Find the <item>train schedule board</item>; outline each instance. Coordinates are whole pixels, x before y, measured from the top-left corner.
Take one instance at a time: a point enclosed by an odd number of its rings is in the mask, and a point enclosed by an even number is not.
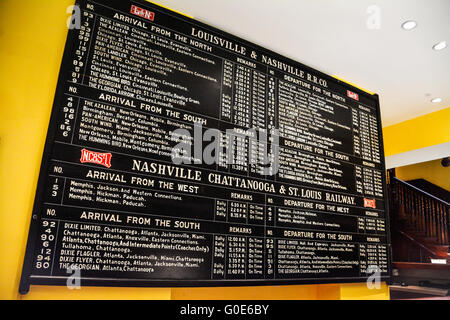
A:
[[[86,0],[76,2],[62,63],[38,182],[20,288],[25,294],[31,285],[65,285],[77,279],[82,286],[218,286],[348,282],[363,282],[372,277],[387,281],[390,273],[390,243],[385,184],[383,148],[378,95],[369,94],[309,67],[185,16],[144,1]]]

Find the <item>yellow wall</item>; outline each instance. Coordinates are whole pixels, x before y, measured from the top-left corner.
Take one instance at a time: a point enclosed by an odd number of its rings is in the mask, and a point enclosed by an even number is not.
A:
[[[389,156],[436,145],[450,142],[450,106],[448,108],[406,121],[390,126],[383,128],[383,136],[384,140],[385,156]],[[405,180],[420,179],[425,179],[447,190],[450,190],[450,168],[445,168],[440,164],[441,159],[396,168],[396,174],[399,179]]]
[[[181,298],[286,299],[389,299],[389,293],[385,284],[380,290],[370,290],[363,284],[327,285],[233,288],[166,289],[144,288],[88,288],[84,287],[80,290],[70,290],[64,287],[32,286],[30,293],[25,296],[19,296],[18,289],[35,191],[58,73],[67,33],[65,25],[68,16],[66,10],[75,0],[0,0],[0,299],[177,299]]]
[[[448,108],[393,125],[383,128],[383,132],[385,156],[389,156],[418,149],[448,142],[450,142],[450,106]]]
[[[245,300],[249,299],[268,300],[363,300],[380,300],[389,299],[389,288],[385,283],[381,283],[380,289],[369,290],[365,284],[355,283],[357,284],[334,284],[312,285],[279,286],[257,287],[239,287],[217,288],[190,288],[172,289],[172,299],[177,300],[222,300]]]
[[[450,191],[450,167],[443,167],[441,164],[441,159],[435,160],[396,168],[396,176],[400,179],[405,181],[409,180],[418,179],[424,179],[440,187]]]

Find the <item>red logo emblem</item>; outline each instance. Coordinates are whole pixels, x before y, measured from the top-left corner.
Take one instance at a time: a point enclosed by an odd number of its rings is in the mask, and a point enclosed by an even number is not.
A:
[[[375,209],[376,208],[376,204],[375,199],[368,199],[364,198],[364,207],[370,207]]]
[[[131,8],[131,14],[133,14],[151,21],[154,21],[155,15],[155,13],[139,7],[132,5]]]
[[[355,100],[359,101],[359,95],[351,91],[347,90],[347,96]]]
[[[109,168],[111,167],[111,162],[112,154],[110,153],[102,153],[86,150],[88,149],[85,149],[81,150],[81,157],[80,162],[83,163],[92,163],[101,165],[106,167]]]

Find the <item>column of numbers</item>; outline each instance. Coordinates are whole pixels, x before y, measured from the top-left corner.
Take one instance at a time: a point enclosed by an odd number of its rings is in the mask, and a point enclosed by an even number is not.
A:
[[[75,48],[74,58],[72,62],[72,71],[70,81],[74,83],[81,83],[86,73],[86,61],[88,57],[89,52],[88,51],[92,37],[94,26],[95,17],[94,14],[85,11],[83,14],[83,19],[81,27],[78,34],[78,44]]]
[[[36,274],[50,274],[51,270],[54,253],[54,245],[56,237],[57,232],[58,222],[46,220],[42,220],[38,242],[39,251],[37,253],[34,266]]]

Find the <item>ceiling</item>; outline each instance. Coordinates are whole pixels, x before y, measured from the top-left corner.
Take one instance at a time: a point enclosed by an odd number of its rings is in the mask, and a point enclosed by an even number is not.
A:
[[[432,50],[432,45],[445,39],[450,45],[450,0],[444,0],[187,0],[156,0],[156,2],[189,15],[200,21],[265,47],[330,75],[334,75],[380,95],[380,100],[383,126],[391,125],[445,108],[450,106],[450,46],[441,51]],[[414,30],[404,31],[400,25],[407,20],[415,20],[419,24]],[[372,4],[378,7],[381,20],[376,20],[376,13],[366,11]],[[442,103],[433,103],[429,100],[436,97],[442,98]],[[375,23],[368,29],[367,21]],[[376,24],[380,21],[378,30]]]

